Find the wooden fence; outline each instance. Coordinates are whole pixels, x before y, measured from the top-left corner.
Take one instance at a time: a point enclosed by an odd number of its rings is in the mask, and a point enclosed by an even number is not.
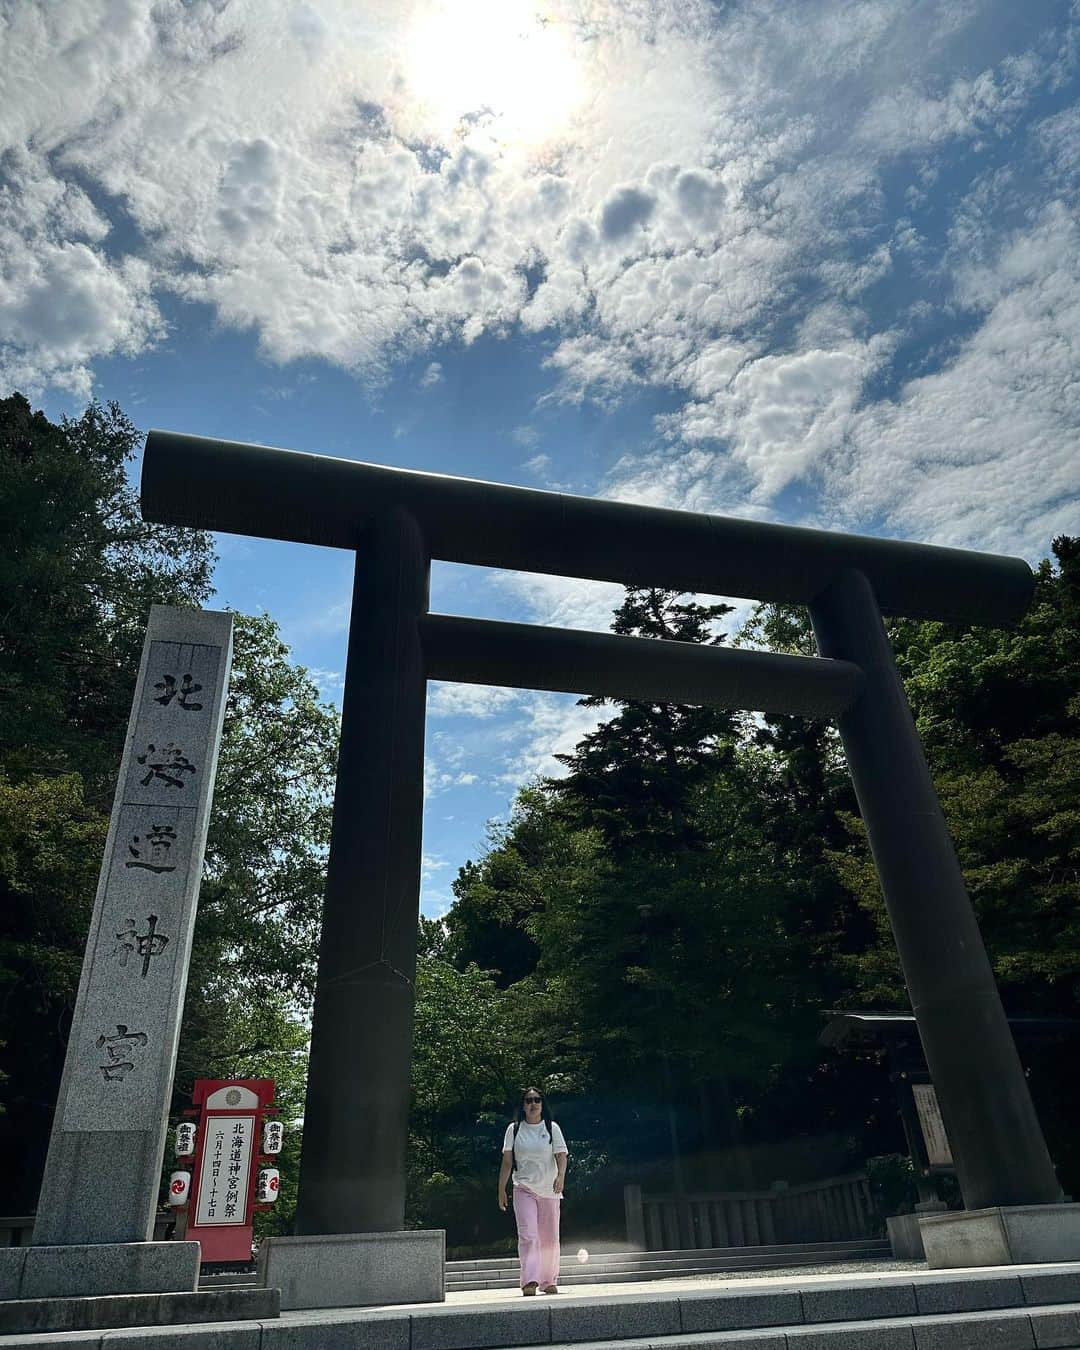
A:
[[[633,1246],[649,1250],[695,1249],[853,1240],[880,1236],[881,1225],[873,1208],[866,1174],[861,1173],[767,1191],[653,1195],[645,1195],[639,1186],[624,1187],[628,1242]]]

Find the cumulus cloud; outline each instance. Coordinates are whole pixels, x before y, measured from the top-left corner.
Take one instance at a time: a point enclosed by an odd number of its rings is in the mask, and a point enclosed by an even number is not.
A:
[[[489,718],[508,709],[517,699],[516,691],[500,687],[451,683],[432,681],[429,686],[427,706],[428,715],[433,718],[464,716],[472,718]]]
[[[619,713],[618,705],[584,707],[573,696],[534,691],[526,695],[521,717],[515,725],[505,753],[499,779],[503,786],[513,788],[540,775],[558,777],[567,771],[559,762],[555,756],[570,754],[584,735]]]
[[[1050,495],[1016,513],[1013,496],[1063,490],[1060,472],[1031,474],[1031,454],[1056,467],[1073,443],[1072,402],[1051,376],[1068,342],[1078,265],[1067,234],[1078,203],[1075,16],[1066,0],[1022,12],[1004,0],[928,5],[919,0],[807,0],[797,5],[661,0],[637,7],[592,0],[451,7],[442,0],[251,0],[47,4],[11,6],[5,18],[7,91],[0,126],[0,380],[89,392],[96,359],[141,351],[161,338],[165,297],[205,303],[220,323],[252,331],[268,360],[324,359],[376,382],[400,359],[426,360],[419,384],[432,388],[443,374],[434,346],[542,332],[551,401],[608,408],[650,389],[669,401],[651,446],[630,446],[601,486],[611,496],[764,514],[799,489],[807,510],[936,537],[946,529],[972,543],[1014,536],[1033,551],[1056,516]],[[948,527],[935,503],[962,489],[973,499]],[[998,413],[980,438],[971,429],[987,407]]]
[[[268,362],[327,361],[374,385],[405,361],[429,401],[446,392],[447,349],[523,334],[540,354],[543,417],[609,416],[630,400],[654,400],[655,422],[581,471],[517,409],[504,425],[520,468],[552,488],[565,477],[610,497],[766,519],[780,518],[1042,555],[1052,534],[1075,528],[1080,322],[1080,152],[1075,5],[1063,0],[1027,7],[1010,0],[735,0],[719,7],[708,0],[552,0],[535,9],[529,0],[112,0],[28,0],[3,8],[4,96],[0,104],[0,384],[36,393],[52,385],[86,398],[99,360],[152,348],[176,302],[204,304],[217,324],[250,332]],[[565,696],[437,684],[429,692],[428,796],[556,771],[554,759],[604,714]],[[559,626],[606,629],[622,588],[558,578],[499,574],[487,585],[496,610]],[[293,637],[338,631],[347,624],[348,598],[290,625]]]
[[[656,205],[655,198],[635,187],[620,187],[604,203],[601,210],[601,232],[604,240],[615,241],[623,239],[637,227],[645,224],[652,215]]]
[[[1016,232],[989,263],[958,272],[958,299],[982,312],[980,323],[953,360],[939,370],[906,383],[896,399],[877,402],[862,409],[849,425],[849,444],[827,466],[829,489],[841,502],[847,521],[879,517],[897,534],[914,534],[940,542],[1025,553],[1059,533],[1076,530],[1076,500],[1080,486],[1077,451],[1080,440],[1080,390],[1076,378],[1076,354],[1080,347],[1080,234],[1074,213],[1054,203],[1030,229]]]

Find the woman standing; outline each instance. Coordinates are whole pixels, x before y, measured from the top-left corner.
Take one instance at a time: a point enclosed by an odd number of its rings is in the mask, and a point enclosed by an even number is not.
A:
[[[568,1152],[560,1127],[550,1119],[541,1091],[531,1087],[525,1090],[516,1120],[508,1126],[504,1138],[498,1186],[498,1203],[501,1211],[507,1208],[506,1184],[513,1170],[513,1201],[518,1237],[522,1292],[525,1296],[534,1296],[539,1288],[546,1294],[556,1294],[560,1252],[559,1220]]]

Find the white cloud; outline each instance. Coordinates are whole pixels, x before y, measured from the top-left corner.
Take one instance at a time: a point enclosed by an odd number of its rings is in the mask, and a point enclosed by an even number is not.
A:
[[[607,631],[614,611],[624,597],[624,588],[617,584],[533,573],[515,572],[494,572],[490,582],[499,592],[513,596],[517,605],[524,608],[531,622],[541,625],[592,631]]]
[[[567,769],[554,758],[560,754],[570,754],[583,736],[619,713],[619,706],[582,707],[573,696],[531,691],[525,698],[522,719],[514,726],[511,742],[508,746],[499,780],[504,786],[515,787],[540,775],[561,776]]]
[[[515,444],[527,450],[532,449],[539,443],[540,435],[536,428],[527,424],[522,424],[513,428],[510,435]]]
[[[525,462],[522,466],[538,476],[544,477],[551,467],[551,457],[545,453],[538,453]]]
[[[11,386],[20,385],[36,393],[48,382],[86,398],[91,388],[90,363],[95,357],[120,353],[132,354],[156,340],[164,328],[151,294],[152,269],[140,258],[110,259],[101,246],[112,228],[81,187],[53,176],[41,159],[22,147],[14,147],[0,158],[0,380]]]
[[[1057,467],[1074,436],[1071,396],[1048,377],[1069,340],[1076,259],[1060,241],[1077,203],[1076,109],[1061,105],[1077,69],[1072,13],[1063,0],[1030,14],[1002,0],[735,3],[554,0],[537,19],[526,0],[453,8],[438,0],[245,0],[38,4],[26,2],[5,16],[7,94],[0,120],[0,380],[34,389],[50,383],[87,394],[98,357],[137,353],[161,337],[163,296],[205,302],[223,324],[252,330],[270,360],[326,359],[375,382],[396,362],[445,344],[550,329],[551,399],[574,406],[663,388],[671,403],[651,452],[632,446],[603,485],[609,495],[736,512],[765,513],[791,487],[824,494],[824,511],[853,522],[887,519],[913,534],[955,532],[978,543],[1044,529],[1058,517],[1031,482],[1064,489]],[[890,366],[909,335],[929,332],[933,316],[968,315],[975,326],[915,371]],[[939,503],[961,490],[972,497],[947,526]],[[1023,331],[1050,361],[1028,360],[1012,336]],[[542,65],[549,99],[521,98]],[[1000,415],[979,439],[970,429],[990,406]],[[438,384],[442,363],[428,358],[420,385]],[[1052,305],[1038,270],[1044,263],[1060,298]],[[1025,246],[1044,260],[1023,280]],[[1032,443],[1050,474],[1031,473]],[[893,448],[887,469],[872,437]],[[537,607],[565,611],[552,593]]]
[[[421,876],[423,880],[427,880],[446,869],[451,865],[447,859],[440,855],[434,855],[423,851],[421,862]]]
[[[872,102],[856,128],[855,136],[879,154],[912,154],[946,140],[975,137],[981,133],[1000,135],[1006,132],[1035,87],[1050,71],[1031,52],[1005,59],[998,69],[985,69],[972,79],[956,79],[945,93],[937,98],[914,86],[902,86]]]
[[[344,688],[344,672],[316,667],[310,667],[307,672],[318,688],[321,696],[335,698],[340,696]]]
[[[805,476],[829,450],[843,441],[853,410],[867,376],[873,372],[889,343],[881,339],[869,344],[849,343],[831,350],[812,349],[797,353],[765,356],[743,364],[724,389],[709,403],[691,403],[667,423],[670,434],[678,436],[684,443],[721,439],[727,442],[730,461],[743,469],[752,500],[771,500],[792,482]]]
[[[516,691],[502,687],[430,681],[428,689],[427,711],[429,716],[435,719],[449,717],[489,718],[508,709],[516,699]]]
[[[935,373],[907,382],[895,400],[871,404],[850,421],[849,446],[829,463],[828,480],[849,522],[880,516],[896,534],[914,534],[943,543],[1038,554],[1055,534],[1076,529],[1076,503],[1080,490],[1077,449],[1080,439],[1080,387],[1076,379],[1076,354],[1080,349],[1080,234],[1075,213],[1057,203],[1029,229],[1017,232],[989,264],[963,269],[958,273],[958,297],[985,315],[954,360]]]

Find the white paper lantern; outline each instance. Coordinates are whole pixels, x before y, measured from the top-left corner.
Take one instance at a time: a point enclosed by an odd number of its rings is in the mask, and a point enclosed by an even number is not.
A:
[[[175,1155],[180,1158],[195,1155],[196,1127],[194,1123],[188,1122],[183,1122],[176,1127],[175,1136]]]
[[[283,1141],[283,1124],[278,1121],[265,1121],[263,1128],[262,1152],[267,1155],[275,1155],[281,1152]]]
[[[178,1170],[171,1173],[169,1187],[168,1203],[172,1206],[183,1206],[187,1204],[190,1191],[191,1176],[190,1172],[183,1170]]]
[[[263,1168],[258,1175],[258,1198],[261,1203],[271,1203],[277,1200],[280,1184],[280,1174],[277,1168]]]

